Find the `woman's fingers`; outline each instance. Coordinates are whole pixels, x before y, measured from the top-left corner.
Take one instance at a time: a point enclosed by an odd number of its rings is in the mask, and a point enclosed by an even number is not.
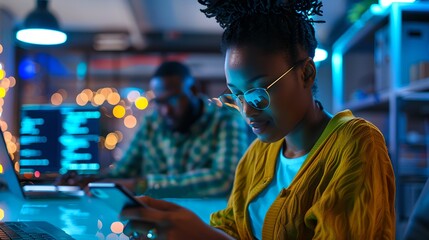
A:
[[[124,234],[130,237],[130,239],[162,239],[162,237],[159,233],[159,229],[155,224],[142,221],[130,221],[125,227],[123,231]]]
[[[143,196],[141,197],[139,197],[138,200],[142,202],[146,205],[150,207],[154,208],[158,210],[165,211],[169,211],[174,210],[180,208],[180,206],[176,204],[167,201],[151,198],[152,197]]]
[[[120,215],[121,215],[121,220],[139,220],[151,222],[156,223],[154,222],[159,222],[164,218],[164,214],[163,212],[150,207],[127,207],[123,208]]]

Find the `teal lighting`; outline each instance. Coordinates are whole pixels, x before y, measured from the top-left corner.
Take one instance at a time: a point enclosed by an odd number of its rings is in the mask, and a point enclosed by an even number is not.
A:
[[[55,45],[64,43],[67,39],[67,35],[60,30],[58,21],[52,13],[48,11],[48,0],[37,0],[37,5],[36,9],[29,13],[24,22],[23,27],[16,33],[16,37],[19,41],[32,44],[43,45]]]
[[[416,1],[414,0],[379,0],[379,5],[382,7],[387,7],[391,5],[391,4],[396,2],[400,3],[398,2],[405,3],[413,3]]]
[[[326,50],[320,48],[316,48],[314,60],[314,62],[320,62],[326,60],[328,56],[328,54]]]
[[[337,101],[334,101],[334,110],[337,111],[341,110],[343,102],[344,102],[343,89],[343,75],[342,71],[343,65],[343,57],[340,50],[333,52],[331,60],[332,61],[333,77],[333,99],[337,99]]]
[[[382,9],[384,8],[380,6],[382,5],[376,4],[372,4],[370,7],[370,9],[371,13],[375,15],[379,15],[382,14],[384,9]]]

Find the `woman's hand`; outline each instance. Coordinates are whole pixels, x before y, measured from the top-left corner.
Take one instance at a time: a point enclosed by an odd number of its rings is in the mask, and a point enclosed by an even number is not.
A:
[[[203,222],[198,216],[191,211],[178,205],[166,201],[154,199],[149,197],[141,197],[137,199],[145,204],[147,207],[127,207],[122,210],[121,215],[121,219],[129,221],[124,230],[124,234],[131,236],[143,236],[143,239],[155,239],[155,238],[147,238],[156,235],[156,240],[157,239],[206,239],[204,240],[214,239],[218,240],[223,239],[231,239],[231,237],[221,231],[211,227]]]

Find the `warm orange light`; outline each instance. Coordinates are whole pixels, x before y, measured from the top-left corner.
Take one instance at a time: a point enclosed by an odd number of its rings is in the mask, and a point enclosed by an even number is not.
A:
[[[124,120],[124,125],[128,128],[134,128],[136,126],[137,122],[136,118],[132,115],[129,115],[125,117]]]
[[[99,93],[105,97],[106,98],[107,98],[109,94],[113,92],[111,88],[101,88],[103,89],[99,90]]]
[[[3,166],[4,165],[0,164],[0,174],[3,174],[4,170],[3,171]]]
[[[126,112],[126,110],[123,106],[119,105],[118,105],[114,107],[112,111],[113,115],[117,118],[121,118],[125,116]]]
[[[8,89],[10,86],[10,79],[8,78],[3,78],[0,83],[0,86],[6,88],[4,89]]]
[[[58,93],[54,93],[51,97],[51,103],[52,105],[56,105],[57,106],[62,104],[63,100],[63,96],[60,93],[56,92]]]
[[[89,100],[88,95],[85,94],[85,93],[81,93],[77,95],[76,98],[76,103],[81,106],[83,106],[87,104]]]
[[[11,142],[8,142],[7,145],[8,152],[12,154],[16,152],[17,151],[17,147],[15,143]]]
[[[110,228],[113,233],[119,234],[123,232],[124,226],[121,222],[117,221],[119,222],[114,222],[112,223]]]
[[[109,133],[106,137],[105,141],[107,145],[109,145],[113,146],[117,144],[118,143],[118,139],[115,133]]]
[[[116,147],[116,145],[110,145],[106,142],[105,141],[104,145],[106,149],[111,150],[115,149]]]
[[[88,99],[92,99],[94,95],[94,92],[92,90],[88,89],[85,89],[80,92],[86,95]]]
[[[11,141],[12,137],[12,133],[8,131],[4,130],[3,137],[4,135],[4,140],[7,142]]]
[[[114,105],[118,104],[120,101],[121,100],[120,97],[119,93],[115,92],[110,93],[107,97],[107,100],[109,104]]]
[[[6,132],[8,128],[8,124],[4,121],[0,121],[0,125],[1,131],[5,132],[5,130]]]
[[[20,171],[20,167],[19,162],[15,162],[14,167],[15,171],[18,172]]]
[[[102,105],[106,99],[104,95],[100,94],[96,94],[93,98],[93,103],[97,105]]]

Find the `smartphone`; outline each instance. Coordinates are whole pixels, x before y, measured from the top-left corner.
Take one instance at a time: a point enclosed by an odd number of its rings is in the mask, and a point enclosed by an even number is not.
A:
[[[131,192],[129,192],[126,188],[119,184],[110,182],[106,183],[107,182],[92,182],[88,184],[89,193],[90,197],[93,197],[101,200],[115,211],[119,213],[125,206],[145,206],[144,204],[136,199]]]

